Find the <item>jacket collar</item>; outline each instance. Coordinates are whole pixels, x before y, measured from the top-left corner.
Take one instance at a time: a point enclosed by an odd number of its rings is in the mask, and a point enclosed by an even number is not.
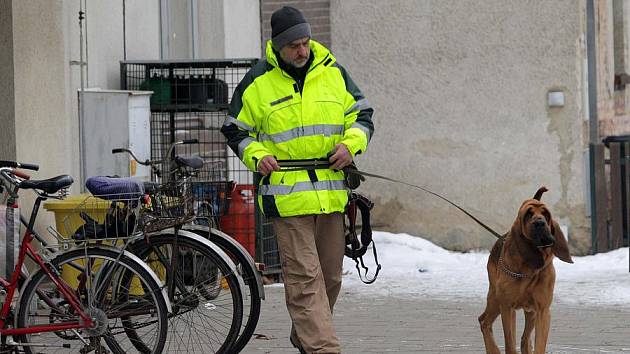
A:
[[[317,73],[325,66],[329,66],[336,62],[335,58],[329,50],[324,46],[316,41],[311,39],[310,42],[310,49],[314,56],[314,58],[309,69],[307,76],[313,76]],[[275,54],[272,45],[271,40],[268,40],[266,47],[266,54],[267,62],[273,66],[281,70],[278,63],[278,59]]]

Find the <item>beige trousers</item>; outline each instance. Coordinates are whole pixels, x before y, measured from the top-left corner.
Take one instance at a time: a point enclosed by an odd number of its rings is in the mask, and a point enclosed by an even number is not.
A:
[[[280,218],[274,218],[273,223],[277,236],[277,240],[285,286],[286,304],[293,323],[292,330],[292,339],[302,346],[302,349],[308,353],[340,353],[340,344],[333,325],[332,316],[333,308],[341,288],[341,281],[345,242],[343,227],[343,215],[339,213]]]

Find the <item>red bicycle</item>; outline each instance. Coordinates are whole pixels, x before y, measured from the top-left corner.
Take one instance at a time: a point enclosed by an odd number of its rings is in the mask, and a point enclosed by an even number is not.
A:
[[[51,245],[33,230],[41,202],[48,199],[62,199],[67,193],[67,188],[74,182],[70,176],[65,175],[43,180],[30,180],[28,175],[14,168],[38,170],[38,166],[10,161],[0,161],[0,189],[3,193],[6,214],[0,216],[6,220],[6,224],[19,225],[18,190],[32,190],[37,196],[21,242],[15,246],[17,255],[12,273],[5,278],[0,277],[0,292],[5,295],[0,314],[0,352],[17,352],[20,346],[29,354],[37,347],[45,347],[47,352],[71,352],[120,353],[136,352],[149,353],[162,353],[167,335],[167,317],[171,309],[161,282],[146,264],[129,252],[105,245],[88,242],[75,243],[71,239],[61,245]],[[36,270],[29,275],[23,270],[26,256],[33,261]],[[35,239],[43,246],[39,250],[30,243]],[[15,298],[19,287],[19,296]]]

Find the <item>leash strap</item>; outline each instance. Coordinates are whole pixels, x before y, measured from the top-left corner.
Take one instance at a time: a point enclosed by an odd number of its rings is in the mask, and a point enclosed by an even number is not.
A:
[[[365,177],[370,177],[387,181],[404,185],[424,191],[441,199],[453,206],[462,212],[486,230],[499,239],[503,239],[505,235],[501,235],[488,226],[466,210],[448,199],[437,193],[423,187],[412,184],[385,176],[367,172],[361,171],[355,168],[349,168],[347,167],[342,170],[347,174],[353,174]],[[282,171],[286,171],[309,170],[329,168],[331,165],[327,159],[312,159],[310,160],[277,160],[280,166]]]
[[[375,178],[405,185],[414,188],[419,189],[425,192],[435,196],[445,201],[455,207],[461,211],[497,238],[499,239],[503,239],[505,235],[501,235],[488,226],[466,210],[448,199],[437,193],[420,186],[415,185],[388,177],[366,172],[353,169],[348,169],[348,172],[344,168],[344,172],[357,174],[361,176]]]

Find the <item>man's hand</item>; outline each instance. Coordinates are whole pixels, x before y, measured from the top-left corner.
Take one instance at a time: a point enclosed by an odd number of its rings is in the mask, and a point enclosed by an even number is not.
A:
[[[276,171],[280,170],[280,167],[278,163],[275,158],[271,155],[265,155],[259,163],[257,169],[260,174],[264,176],[265,176],[272,172],[272,171]]]
[[[329,168],[336,170],[340,170],[352,163],[352,156],[348,149],[344,144],[340,143],[335,146],[333,153],[329,158],[329,162],[333,164]]]

